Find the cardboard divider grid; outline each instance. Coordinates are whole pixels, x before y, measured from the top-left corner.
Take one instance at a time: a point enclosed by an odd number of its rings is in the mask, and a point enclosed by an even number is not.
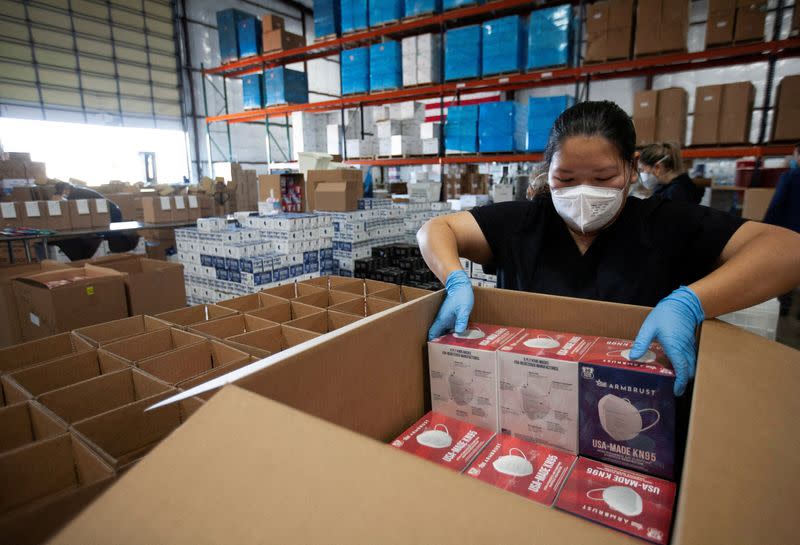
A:
[[[250,363],[249,354],[215,340],[205,340],[201,343],[189,345],[139,362],[138,367],[145,372],[169,384],[185,389],[248,364]],[[257,334],[267,330],[261,329],[253,332]]]
[[[218,306],[234,310],[240,312],[247,312],[268,307],[285,302],[289,299],[261,292],[233,298],[218,302]]]
[[[360,296],[353,293],[329,290],[319,292],[298,297],[293,301],[321,308],[326,308],[340,303],[359,298]]]
[[[432,292],[425,290],[408,286],[398,286],[400,289],[391,289],[381,290],[373,293],[371,297],[384,299],[400,303],[406,303],[430,294]]]
[[[284,324],[254,332],[247,333],[231,337],[225,340],[226,343],[248,353],[256,358],[263,358],[317,337],[319,333],[297,329]]]
[[[23,391],[34,398],[47,392],[73,384],[108,373],[128,368],[129,364],[114,355],[98,350],[92,350],[62,357],[43,364],[21,370],[1,377],[8,402],[11,403],[25,400],[16,396],[15,392]]]
[[[190,398],[181,402],[150,411],[144,411],[147,407],[171,394],[168,392],[138,401],[75,423],[72,428],[76,434],[94,449],[105,461],[109,465],[117,471],[123,471],[130,464],[138,460],[158,444],[161,440],[178,427],[202,405],[202,400]]]
[[[100,350],[114,355],[132,365],[137,365],[142,360],[185,346],[199,343],[205,340],[205,337],[176,328],[169,328],[131,337],[104,346]]]
[[[236,310],[212,304],[207,304],[203,305],[198,305],[170,311],[156,315],[155,318],[157,318],[183,328],[187,328],[192,325],[209,321],[220,318],[237,314]]]
[[[297,283],[291,283],[280,286],[265,289],[260,292],[262,294],[267,294],[290,300],[295,299],[302,296],[321,292],[326,290],[326,288],[307,284]]]
[[[84,338],[95,346],[101,346],[119,340],[138,335],[171,327],[169,322],[149,316],[143,315],[138,315],[130,317],[85,327],[74,330],[74,333]]]
[[[246,314],[254,316],[280,324],[311,314],[319,313],[323,308],[307,305],[294,300],[290,301],[285,301],[275,305],[245,312]]]
[[[287,322],[284,325],[295,329],[309,331],[321,334],[325,334],[350,324],[357,322],[362,319],[360,316],[333,311],[325,310],[316,314],[312,314],[305,317]]]
[[[0,350],[0,373],[7,373],[25,367],[43,363],[67,355],[90,350],[94,348],[89,342],[72,333],[63,333],[11,346]]]
[[[397,306],[401,303],[373,297],[364,297],[358,299],[345,302],[329,307],[329,311],[334,311],[357,315],[363,317],[370,316]]]
[[[66,425],[36,401],[25,401],[0,409],[0,453],[18,448],[24,445],[66,433]]]
[[[175,391],[171,386],[135,368],[130,368],[109,373],[46,393],[39,397],[39,402],[68,424],[74,423],[140,400],[162,393]]]
[[[363,285],[363,281],[359,279],[356,279],[349,277],[334,276],[322,276],[312,279],[302,281],[297,284],[306,284],[326,288],[332,290],[337,290],[341,287],[344,287],[356,285]],[[349,291],[345,289],[339,291]],[[357,293],[360,295],[363,293]]]
[[[277,323],[251,315],[245,314],[226,317],[203,323],[190,327],[188,331],[212,338],[223,339],[236,335],[277,325]]]

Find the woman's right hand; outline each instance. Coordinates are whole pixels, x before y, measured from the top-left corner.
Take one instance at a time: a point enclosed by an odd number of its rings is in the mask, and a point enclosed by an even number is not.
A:
[[[463,333],[467,328],[474,301],[473,291],[471,282],[464,270],[457,270],[450,273],[447,278],[445,284],[447,294],[428,333],[428,340],[432,340],[453,330],[457,333]]]

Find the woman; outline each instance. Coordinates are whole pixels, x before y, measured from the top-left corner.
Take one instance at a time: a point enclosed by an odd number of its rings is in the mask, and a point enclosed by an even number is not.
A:
[[[502,203],[432,219],[417,233],[422,253],[431,270],[445,283],[447,295],[428,334],[432,339],[455,327],[456,333],[465,331],[473,304],[472,286],[459,261],[459,255],[497,269],[498,287],[654,307],[641,327],[630,356],[642,357],[653,339],[661,342],[676,371],[675,394],[681,396],[694,372],[696,357],[695,330],[704,319],[751,306],[800,285],[800,236],[786,229],[742,220],[702,206],[668,200],[627,198],[628,189],[637,175],[634,128],[630,117],[613,102],[583,102],[563,112],[554,123],[545,152],[544,190],[530,201]]]
[[[703,189],[695,185],[683,169],[679,146],[671,143],[656,143],[645,147],[641,152],[639,159],[640,179],[646,188],[653,191],[652,195],[670,199],[699,204],[703,196]]]

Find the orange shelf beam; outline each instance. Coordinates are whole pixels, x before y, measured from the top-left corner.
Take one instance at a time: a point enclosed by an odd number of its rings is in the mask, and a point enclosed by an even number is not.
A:
[[[452,155],[441,157],[422,156],[418,157],[377,158],[352,159],[344,162],[348,164],[376,166],[403,166],[429,164],[465,164],[503,162],[539,162],[543,160],[543,153],[521,153],[486,155]],[[686,148],[682,150],[682,155],[687,158],[726,158],[731,159],[749,156],[762,157],[790,155],[793,150],[793,145],[770,145],[766,146],[746,146],[703,148]]]
[[[341,98],[304,104],[273,106],[262,109],[223,115],[206,117],[206,123],[223,122],[231,123],[261,121],[269,117],[281,117],[296,111],[324,112],[353,107],[386,104],[400,101],[448,96],[463,92],[496,90],[507,91],[531,87],[556,85],[578,81],[586,77],[619,78],[658,71],[676,71],[732,64],[743,59],[754,62],[767,55],[800,55],[800,38],[712,49],[700,52],[672,54],[570,68],[558,68],[457,82],[450,82],[434,85],[346,96]]]
[[[428,28],[437,27],[446,22],[492,16],[499,12],[525,8],[536,9],[529,0],[499,0],[480,5],[466,7],[429,16],[425,16],[382,27],[357,32],[338,38],[324,40],[302,47],[274,53],[267,53],[204,70],[205,74],[225,75],[227,77],[236,77],[260,71],[272,67],[331,55],[340,51],[343,46],[375,42],[384,36],[400,35]]]

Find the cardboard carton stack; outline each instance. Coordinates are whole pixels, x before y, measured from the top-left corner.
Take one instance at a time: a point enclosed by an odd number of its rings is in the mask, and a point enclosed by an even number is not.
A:
[[[403,241],[407,243],[416,245],[416,234],[425,222],[435,217],[445,215],[450,213],[450,205],[446,202],[411,202],[407,203],[398,203],[394,204],[395,209],[402,211],[403,223]]]
[[[425,116],[425,105],[418,102],[401,102],[392,104],[387,108],[378,108],[376,112],[375,133],[377,140],[377,155],[382,157],[416,155],[423,153],[423,146],[421,138],[421,126],[424,122]]]
[[[588,62],[605,62],[615,60],[630,59],[633,34],[633,26],[634,4],[633,0],[608,0],[594,3],[587,7],[586,32],[587,45],[584,60]]]
[[[689,2],[685,0],[640,0],[637,7],[636,20],[636,32],[634,52],[636,57],[671,52],[686,51],[689,22]]]
[[[800,76],[786,76],[779,83],[776,103],[775,116],[772,139],[776,141],[797,141],[800,137]]]
[[[0,153],[0,179],[3,183],[3,189],[9,189],[13,187],[32,185],[34,183],[45,183],[47,180],[45,164],[41,162],[32,162],[29,153],[17,152],[8,152],[4,153]]]
[[[756,41],[764,39],[766,16],[768,9],[768,0],[709,0],[709,14],[706,27],[706,46],[719,46]]]
[[[454,199],[458,199],[463,195],[487,195],[489,189],[490,175],[479,173],[477,165],[463,165],[465,166],[452,167],[444,174],[445,198],[449,200]]]
[[[306,208],[309,212],[320,211],[346,212],[358,209],[358,200],[363,197],[363,172],[358,169],[332,169],[330,170],[311,170],[307,172],[306,195]]]
[[[697,87],[691,145],[732,144],[741,144],[749,141],[755,90],[750,81],[732,84]]]
[[[278,16],[271,14],[261,16],[262,35],[263,53],[273,53],[306,46],[303,36],[287,32],[284,27],[284,20]]]
[[[688,104],[687,92],[681,88],[666,88],[668,89],[643,91],[635,93],[634,104],[634,114],[633,118],[636,129],[637,145],[641,146],[656,142],[676,142],[681,146],[685,145],[686,133],[686,123]]]

